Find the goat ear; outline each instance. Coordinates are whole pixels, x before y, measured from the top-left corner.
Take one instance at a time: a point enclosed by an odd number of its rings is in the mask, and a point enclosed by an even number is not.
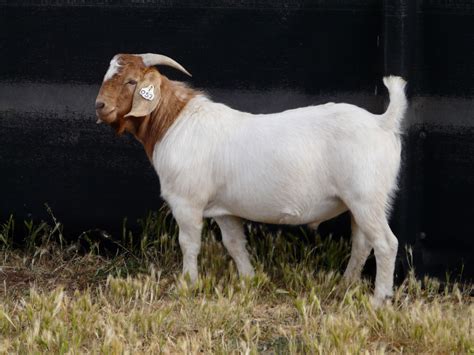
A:
[[[159,73],[155,71],[148,71],[144,76],[142,80],[138,82],[134,93],[132,107],[130,112],[123,117],[142,117],[146,116],[152,112],[157,106],[159,102],[160,98],[160,90],[161,78]]]

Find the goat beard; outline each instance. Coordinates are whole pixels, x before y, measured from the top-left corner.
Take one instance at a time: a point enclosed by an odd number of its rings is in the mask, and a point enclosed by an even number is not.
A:
[[[117,135],[121,135],[126,131],[134,135],[136,135],[139,130],[140,126],[144,123],[143,122],[144,117],[136,117],[126,118],[122,116],[114,120],[110,125],[115,131]]]
[[[117,135],[122,135],[124,132],[124,125],[123,118],[119,118],[110,123],[110,125],[115,131]]]

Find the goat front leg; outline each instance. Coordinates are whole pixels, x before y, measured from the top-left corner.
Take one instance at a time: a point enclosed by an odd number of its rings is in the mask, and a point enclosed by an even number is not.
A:
[[[180,204],[181,205],[172,207],[173,215],[177,222],[179,227],[179,242],[183,256],[183,276],[189,275],[190,280],[193,284],[198,280],[198,266],[197,261],[200,250],[201,244],[202,219],[203,215],[202,210],[197,209],[189,206]]]
[[[240,276],[246,276],[250,277],[254,276],[254,271],[249,258],[249,254],[246,248],[246,238],[244,233],[242,220],[233,216],[223,216],[214,218],[221,230],[222,236],[222,240],[224,245],[236,264]]]

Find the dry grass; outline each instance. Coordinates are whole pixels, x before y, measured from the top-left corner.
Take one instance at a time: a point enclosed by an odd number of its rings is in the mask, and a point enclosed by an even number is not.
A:
[[[12,220],[6,222],[0,230],[1,283],[0,298],[0,352],[31,353],[148,353],[152,352],[175,353],[376,353],[393,352],[416,353],[474,353],[474,308],[471,297],[472,287],[454,284],[442,290],[438,282],[426,278],[423,284],[410,275],[396,291],[393,303],[374,311],[368,301],[370,286],[365,282],[345,286],[339,273],[347,259],[348,245],[343,241],[319,239],[312,235],[305,237],[313,240],[309,243],[291,236],[271,233],[263,227],[248,226],[249,245],[257,270],[255,279],[239,280],[234,266],[216,237],[214,225],[206,226],[200,262],[202,277],[193,288],[178,276],[181,256],[176,238],[176,229],[165,212],[143,220],[143,232],[139,239],[126,232],[114,256],[102,257],[96,251],[102,247],[91,240],[87,253],[79,252],[80,246],[63,242],[60,224],[53,220],[53,226],[25,224],[29,235],[27,245],[21,250],[11,248]]]

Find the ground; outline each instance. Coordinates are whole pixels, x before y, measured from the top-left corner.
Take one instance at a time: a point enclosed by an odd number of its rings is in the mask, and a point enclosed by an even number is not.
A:
[[[348,242],[332,238],[321,239],[312,232],[300,233],[298,237],[271,231],[262,226],[247,225],[250,252],[257,271],[255,278],[242,280],[238,278],[234,265],[220,242],[216,226],[210,223],[206,224],[200,261],[201,278],[196,286],[191,286],[179,276],[181,255],[177,241],[177,229],[166,211],[146,217],[142,222],[142,234],[135,236],[126,231],[120,242],[110,242],[112,246],[105,250],[92,233],[82,235],[79,243],[66,242],[62,234],[62,226],[53,218],[51,225],[27,223],[20,225],[11,218],[0,227],[0,353],[166,353],[382,353],[386,352],[421,353],[474,353],[474,307],[472,296],[473,286],[453,283],[445,287],[433,279],[416,280],[412,271],[400,287],[396,289],[393,302],[375,310],[370,305],[369,298],[372,287],[368,280],[347,285],[340,276],[349,254]],[[12,238],[14,228],[26,229],[28,235],[25,245],[15,247]]]

